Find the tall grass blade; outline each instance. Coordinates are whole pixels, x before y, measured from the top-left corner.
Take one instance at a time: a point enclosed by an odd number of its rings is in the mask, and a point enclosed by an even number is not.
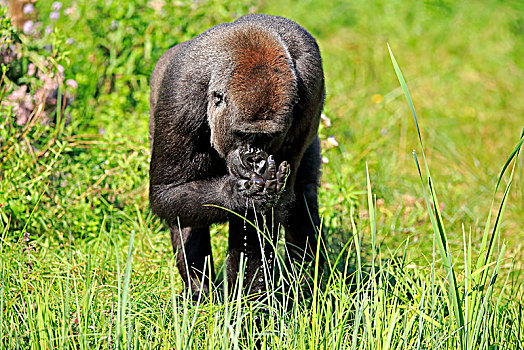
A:
[[[126,264],[124,272],[124,278],[122,288],[120,292],[119,298],[119,302],[117,318],[118,322],[117,329],[116,345],[117,349],[122,349],[124,344],[125,338],[125,318],[127,313],[127,309],[130,292],[129,288],[132,270],[133,254],[135,231],[136,230],[132,230],[131,233],[126,261]]]
[[[453,316],[457,323],[457,329],[459,333],[459,337],[462,349],[465,349],[464,335],[463,335],[465,327],[464,316],[461,305],[461,298],[453,265],[451,252],[448,250],[446,233],[439,207],[436,192],[434,188],[425,154],[419,126],[415,110],[407,85],[391,49],[388,43],[388,48],[390,55],[397,77],[407,99],[417,130],[419,141],[422,151],[424,164],[427,176],[427,181],[433,205],[432,209],[425,187],[417,157],[415,151],[413,154],[419,174],[423,189],[427,208],[429,213],[434,233],[437,237],[437,241],[445,269],[447,273],[449,286],[449,298],[450,305],[453,309]]]
[[[504,244],[496,260],[493,274],[486,291],[483,290],[488,278],[488,268],[492,265],[491,260],[493,245],[499,235],[501,222],[519,153],[524,141],[524,129],[519,141],[506,161],[498,178],[493,199],[482,239],[480,254],[477,260],[475,270],[472,270],[471,231],[467,245],[464,229],[463,237],[466,271],[465,292],[461,297],[453,264],[452,255],[447,242],[447,237],[440,210],[437,196],[426,159],[419,126],[414,106],[406,83],[389,45],[388,46],[390,56],[399,81],[406,97],[416,126],[423,157],[424,164],[427,176],[427,185],[429,189],[429,196],[423,180],[419,163],[415,150],[413,154],[422,185],[425,199],[434,233],[443,263],[447,273],[449,286],[449,302],[452,309],[454,318],[457,322],[456,329],[462,349],[471,349],[478,344],[486,344],[490,332],[481,332],[481,326],[486,327],[486,320],[494,322],[495,314],[488,303],[490,302],[494,284],[498,273],[505,249]],[[502,178],[512,161],[514,162],[506,188],[491,233],[489,229],[495,197]],[[463,310],[461,305],[463,298],[467,309]],[[474,326],[471,330],[470,327],[474,322]]]

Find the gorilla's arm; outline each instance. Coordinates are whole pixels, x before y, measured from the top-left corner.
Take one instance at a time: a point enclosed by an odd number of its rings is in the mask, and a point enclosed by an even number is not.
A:
[[[181,227],[204,227],[216,222],[226,221],[228,216],[228,211],[221,208],[233,210],[240,210],[240,199],[236,188],[238,180],[229,175],[203,180],[192,181],[180,184],[152,184],[150,190],[150,202],[151,208],[155,214],[164,219],[170,224],[178,225],[178,217]],[[223,208],[207,206],[206,204],[215,205]]]
[[[227,174],[224,162],[218,159],[213,162],[212,152],[205,154],[200,154],[200,162],[189,161],[179,162],[171,168],[167,165],[160,168],[155,167],[159,158],[152,157],[150,193],[150,204],[153,212],[167,221],[172,225],[178,225],[178,219],[181,227],[203,227],[215,222],[228,220],[229,210],[239,213],[244,213],[248,206],[255,205],[257,212],[263,212],[274,205],[284,187],[289,171],[289,165],[285,161],[278,165],[272,156],[268,156],[264,151],[247,147],[243,147],[234,151],[228,158],[228,168],[231,173]],[[162,182],[164,170],[175,182]],[[207,164],[208,168],[203,167]]]
[[[178,216],[181,226],[204,227],[214,222],[227,221],[227,210],[204,205],[209,204],[233,210],[237,210],[239,195],[234,187],[238,180],[228,173],[225,161],[210,146],[208,133],[205,123],[192,121],[189,125],[181,122],[188,119],[183,113],[181,117],[157,118],[150,167],[150,206],[153,212],[171,225],[178,225]]]

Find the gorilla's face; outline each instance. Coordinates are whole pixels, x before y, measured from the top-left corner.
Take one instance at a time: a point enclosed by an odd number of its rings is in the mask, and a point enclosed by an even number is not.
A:
[[[211,143],[221,156],[225,157],[231,151],[245,145],[250,145],[260,149],[274,153],[279,149],[290,126],[292,119],[292,104],[286,105],[271,110],[266,106],[258,104],[254,95],[248,96],[249,92],[246,92],[246,100],[250,97],[254,100],[252,104],[245,104],[246,101],[234,99],[237,96],[232,96],[220,90],[215,90],[210,93],[208,107],[208,119],[211,131]]]
[[[215,75],[222,79],[210,83],[208,94],[208,119],[211,130],[211,143],[221,156],[225,157],[232,151],[242,146],[249,145],[273,153],[278,151],[291,124],[292,120],[293,109],[298,99],[296,74],[289,55],[285,49],[277,43],[271,42],[266,45],[249,46],[245,40],[243,46],[232,52],[235,64],[224,79],[224,72]]]

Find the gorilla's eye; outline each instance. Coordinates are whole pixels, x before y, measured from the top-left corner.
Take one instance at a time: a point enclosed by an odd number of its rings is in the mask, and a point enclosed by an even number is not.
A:
[[[223,101],[223,93],[219,91],[214,91],[213,94],[213,100],[216,106],[220,105]]]

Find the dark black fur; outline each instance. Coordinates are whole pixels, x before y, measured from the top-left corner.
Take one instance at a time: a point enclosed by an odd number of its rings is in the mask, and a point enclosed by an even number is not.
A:
[[[175,46],[165,53],[157,64],[151,78],[150,142],[152,150],[150,170],[150,205],[153,212],[168,223],[179,270],[186,283],[195,292],[200,291],[200,283],[204,282],[204,292],[208,292],[209,277],[214,277],[209,227],[212,223],[229,221],[229,250],[227,273],[230,286],[235,283],[242,251],[247,256],[246,283],[254,291],[263,290],[265,284],[260,266],[263,253],[268,258],[273,254],[267,242],[262,242],[264,253],[255,230],[230,212],[206,204],[223,207],[244,215],[249,204],[249,219],[262,221],[264,215],[268,224],[274,216],[274,226],[283,225],[290,255],[295,258],[316,254],[316,231],[320,223],[318,214],[317,195],[320,173],[320,147],[317,131],[324,100],[324,80],[320,54],[315,39],[304,29],[288,19],[264,15],[246,15],[233,22],[217,25],[193,39]]]

